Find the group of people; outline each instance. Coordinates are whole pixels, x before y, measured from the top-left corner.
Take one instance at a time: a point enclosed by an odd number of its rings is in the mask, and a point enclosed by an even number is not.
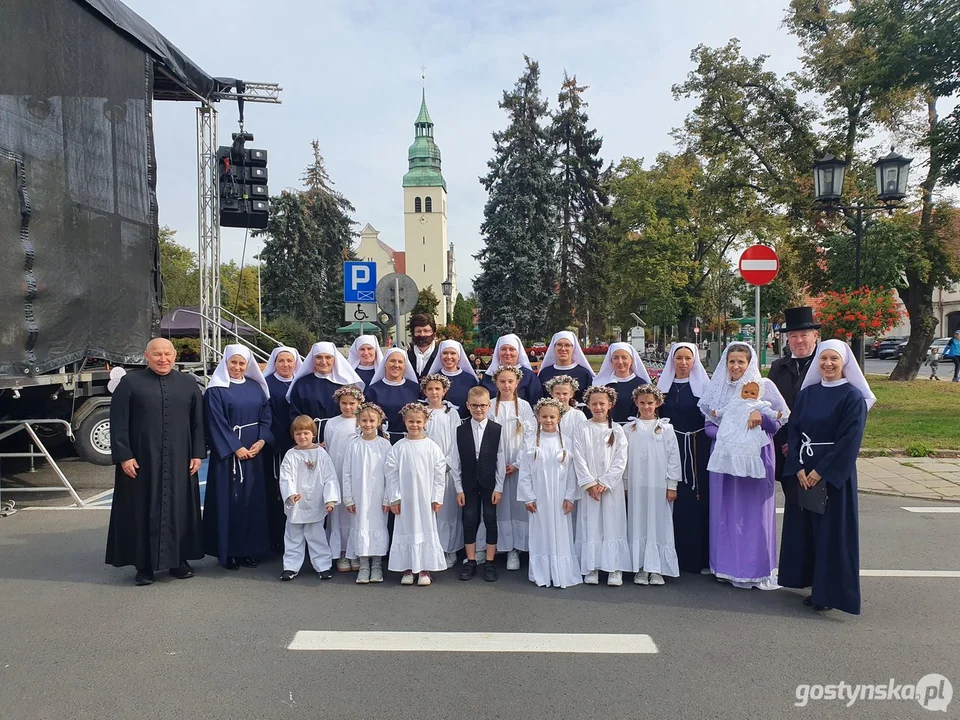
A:
[[[762,378],[754,350],[744,343],[728,344],[711,379],[694,344],[676,342],[655,385],[631,344],[612,343],[596,375],[572,332],[555,334],[536,373],[518,336],[509,334],[499,338],[490,363],[479,379],[460,342],[436,339],[436,325],[428,315],[411,320],[412,347],[382,349],[374,336],[359,336],[346,357],[329,342],[317,342],[303,361],[293,347],[276,348],[263,371],[245,346],[229,345],[202,398],[195,382],[173,370],[173,350],[167,341],[153,340],[145,353],[148,369],[126,375],[113,394],[111,420],[117,475],[106,562],[137,567],[136,583],[152,583],[154,571],[167,568],[178,579],[194,574],[188,562],[209,553],[226,569],[253,567],[272,551],[283,553],[282,581],[298,575],[307,555],[321,578],[354,571],[360,584],[383,581],[383,557],[405,584],[430,585],[434,575],[459,563],[458,578],[497,581],[496,553],[506,553],[506,570],[519,570],[526,553],[529,579],[542,586],[593,584],[621,585],[627,572],[637,585],[659,585],[682,572],[707,573],[738,588],[813,587],[808,606],[860,613],[856,462],[867,411],[875,400],[847,345],[831,340],[819,343],[810,308],[788,309],[785,326],[792,357],[774,362],[768,378]],[[202,521],[195,476],[208,444],[210,456]],[[786,499],[778,564],[774,490],[779,479]]]

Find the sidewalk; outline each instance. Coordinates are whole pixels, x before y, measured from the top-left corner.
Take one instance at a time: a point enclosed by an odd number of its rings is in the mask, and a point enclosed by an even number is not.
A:
[[[861,458],[857,462],[859,490],[862,492],[934,500],[960,501],[960,459],[933,458],[885,457]]]

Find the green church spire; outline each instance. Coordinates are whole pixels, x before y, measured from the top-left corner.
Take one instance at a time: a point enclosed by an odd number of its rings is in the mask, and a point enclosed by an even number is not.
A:
[[[434,140],[434,126],[427,109],[424,89],[419,113],[415,122],[415,139],[408,152],[409,170],[404,176],[402,186],[407,187],[443,187],[446,191],[446,184],[441,173],[441,153]]]

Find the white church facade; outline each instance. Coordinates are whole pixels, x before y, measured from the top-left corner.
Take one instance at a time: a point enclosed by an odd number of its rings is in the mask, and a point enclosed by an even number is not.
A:
[[[360,242],[355,251],[357,259],[376,262],[378,279],[392,272],[405,273],[413,279],[419,289],[430,287],[440,301],[436,315],[437,326],[448,324],[448,314],[457,295],[457,284],[453,246],[448,240],[447,215],[447,187],[441,172],[441,153],[434,140],[434,125],[428,113],[424,94],[415,124],[415,139],[408,152],[409,169],[403,178],[404,245],[402,250],[397,250],[379,238],[379,233],[369,222],[362,228]],[[441,285],[447,281],[453,285],[449,306]],[[408,319],[405,315],[402,324],[405,328]],[[401,341],[407,338],[405,329]]]

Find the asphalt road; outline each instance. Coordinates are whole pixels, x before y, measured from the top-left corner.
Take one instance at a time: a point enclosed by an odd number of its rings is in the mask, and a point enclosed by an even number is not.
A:
[[[351,574],[323,583],[310,572],[281,585],[278,560],[236,574],[220,569],[211,558],[196,564],[198,576],[185,582],[162,576],[153,587],[135,588],[131,571],[103,565],[107,510],[26,510],[0,520],[0,718],[392,718],[673,718],[897,718],[926,717],[927,711],[914,701],[861,701],[850,709],[837,701],[813,701],[805,708],[794,707],[799,683],[913,683],[928,673],[942,673],[960,690],[960,625],[956,609],[960,578],[863,578],[864,614],[856,618],[836,612],[820,615],[802,605],[796,591],[740,591],[700,575],[685,575],[663,587],[580,587],[563,590],[536,588],[522,572],[507,573],[500,562],[501,581],[460,583],[451,573],[439,573],[432,588],[400,587],[394,574],[383,585],[355,586]],[[539,633],[647,633],[659,652],[645,655],[512,653],[296,651],[285,649],[299,630],[378,631],[483,631]],[[911,514],[901,509],[902,499],[861,496],[863,569],[959,570],[960,514]],[[945,717],[960,716],[959,697]]]

